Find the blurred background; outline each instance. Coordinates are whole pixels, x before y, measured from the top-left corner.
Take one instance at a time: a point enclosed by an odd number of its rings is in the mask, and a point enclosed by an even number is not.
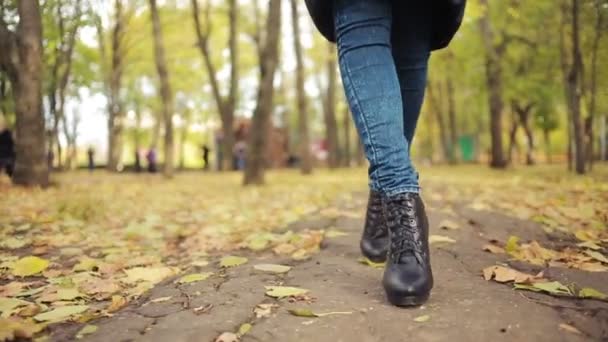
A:
[[[302,0],[59,0],[23,1],[1,0],[0,108],[2,125],[10,131],[16,143],[15,183],[44,185],[48,180],[46,173],[90,166],[116,171],[163,171],[167,176],[180,169],[226,170],[251,168],[252,182],[259,181],[264,168],[300,167],[306,174],[313,167],[344,167],[365,164],[362,149],[345,102],[333,45],[325,41],[313,26]],[[422,165],[441,163],[481,163],[497,168],[520,164],[561,163],[580,174],[589,170],[594,162],[607,160],[608,66],[608,0],[569,0],[507,1],[469,0],[463,26],[448,49],[433,52],[426,98],[413,149],[415,159]]]

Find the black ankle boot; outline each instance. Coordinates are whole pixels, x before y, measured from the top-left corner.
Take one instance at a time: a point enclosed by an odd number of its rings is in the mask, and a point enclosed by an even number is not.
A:
[[[383,277],[383,283],[389,302],[398,306],[414,306],[423,304],[428,298],[433,284],[433,278],[431,269],[428,236],[428,221],[422,200],[418,194],[412,193],[404,193],[383,200],[383,211],[389,231],[389,245],[388,258]]]
[[[364,231],[360,243],[360,248],[363,255],[373,262],[380,263],[385,261],[388,248],[388,230],[382,211],[382,198],[381,194],[373,191],[370,191],[367,208]]]

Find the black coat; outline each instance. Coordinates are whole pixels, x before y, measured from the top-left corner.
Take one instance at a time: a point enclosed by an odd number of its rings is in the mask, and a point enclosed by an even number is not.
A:
[[[463,18],[466,0],[432,0],[436,8],[434,11],[435,18],[433,18],[434,25],[431,46],[433,50],[441,49],[447,46],[457,31],[461,24]],[[307,7],[315,25],[325,38],[332,42],[336,41],[335,29],[333,18],[333,0],[305,0]],[[411,0],[394,0],[397,1],[413,1]],[[430,0],[421,0],[425,2]]]
[[[14,147],[14,143],[11,132],[7,129],[0,131],[0,159],[11,159],[15,157]]]

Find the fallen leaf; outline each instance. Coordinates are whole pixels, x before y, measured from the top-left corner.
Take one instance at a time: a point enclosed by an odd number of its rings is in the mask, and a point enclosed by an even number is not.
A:
[[[309,290],[295,287],[279,286],[265,286],[266,290],[266,295],[276,298],[280,298],[297,296],[305,294],[309,292]]]
[[[10,341],[24,339],[30,340],[33,336],[33,335],[43,330],[47,326],[44,324],[37,324],[29,320],[12,319],[4,318],[0,318],[0,341]]]
[[[515,283],[513,288],[520,290],[527,290],[537,292],[544,292],[552,295],[561,296],[573,296],[571,289],[559,282],[554,281],[552,282],[540,282],[529,284],[521,284]]]
[[[273,273],[278,273],[276,274],[285,273],[292,269],[290,268],[292,267],[288,266],[275,264],[256,264],[258,265],[254,265],[254,269],[259,271]]]
[[[487,244],[483,246],[483,250],[489,252],[493,254],[503,254],[506,252],[505,249],[499,246],[497,246],[493,244]]]
[[[98,327],[94,325],[91,325],[87,324],[76,334],[76,338],[79,339],[83,338],[85,335],[89,335],[97,331],[98,329]]]
[[[302,317],[319,317],[319,316],[309,309],[301,309],[295,308],[297,309],[289,309],[288,312],[293,315],[295,316]]]
[[[206,272],[204,273],[196,273],[187,275],[180,278],[180,279],[175,282],[181,284],[186,284],[200,281],[208,279],[214,273],[210,272]]]
[[[118,295],[113,295],[112,298],[110,305],[105,310],[109,313],[116,312],[127,304],[127,301],[125,297]]]
[[[237,335],[240,337],[241,337],[247,333],[251,330],[252,326],[250,323],[243,323],[239,328]]]
[[[608,295],[605,294],[597,290],[592,288],[587,287],[580,290],[578,296],[582,298],[588,298],[595,299],[604,300],[608,299]]]
[[[423,316],[419,316],[413,319],[413,321],[419,323],[423,323],[429,321],[431,317],[430,315],[421,315]]]
[[[0,297],[0,313],[1,313],[0,317],[4,318],[8,318],[10,316],[16,311],[15,309],[29,305],[31,303],[26,301],[14,298],[4,298]]]
[[[174,297],[170,296],[165,296],[167,297],[160,297],[150,300],[149,303],[159,303],[168,301],[172,299]]]
[[[67,306],[59,307],[47,312],[42,313],[35,316],[34,317],[35,320],[41,322],[45,321],[56,322],[68,319],[72,316],[82,313],[89,309],[89,305],[69,305]]]
[[[220,267],[226,268],[239,266],[248,262],[248,260],[246,257],[230,256],[224,256],[220,261]]]
[[[208,265],[210,263],[206,260],[202,260],[196,260],[191,263],[193,266],[200,267],[204,267]]]
[[[511,254],[516,253],[519,249],[519,244],[518,246],[519,238],[520,237],[514,236],[510,236],[504,248],[507,253]]]
[[[127,283],[135,283],[141,281],[147,281],[153,284],[159,283],[161,281],[175,274],[176,270],[170,267],[135,267],[133,268],[124,270],[127,276],[127,277],[122,280]]]
[[[269,317],[271,314],[274,308],[276,308],[279,306],[276,304],[271,304],[258,304],[254,309],[254,313],[257,319],[258,318],[262,318]]]
[[[584,253],[594,259],[603,263],[604,263],[608,264],[608,258],[599,252],[596,251],[586,250]]]
[[[586,241],[584,242],[578,243],[577,246],[583,248],[587,248],[593,250],[598,250],[602,249],[602,247],[596,243],[592,241]]]
[[[444,219],[439,225],[439,226],[441,229],[452,230],[460,229],[460,225],[458,223],[448,219]]]
[[[361,263],[369,266],[375,268],[382,269],[385,267],[385,263],[376,263],[372,261],[367,258],[363,257],[362,257],[358,259],[359,263]]]
[[[579,334],[583,334],[577,328],[571,325],[564,323],[562,323],[558,325],[559,329],[570,333]]]
[[[429,238],[429,242],[430,244],[445,243],[454,243],[457,241],[447,236],[435,235],[430,235]]]
[[[49,266],[49,261],[35,256],[28,256],[17,260],[13,265],[12,275],[16,276],[25,277],[34,275],[43,271]]]
[[[497,282],[502,283],[508,282],[521,283],[527,283],[531,282],[542,281],[542,277],[536,276],[518,271],[504,266],[491,266],[484,269],[483,272],[484,279],[488,281],[493,279]]]
[[[325,234],[326,237],[329,238],[334,238],[338,237],[347,236],[348,234],[348,233],[335,229],[329,229]]]

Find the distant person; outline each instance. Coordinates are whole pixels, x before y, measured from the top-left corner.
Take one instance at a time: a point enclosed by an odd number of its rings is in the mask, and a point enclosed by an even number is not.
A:
[[[202,147],[202,155],[204,166],[203,165],[204,170],[208,170],[210,165],[209,164],[209,159],[210,149],[205,143]]]
[[[156,173],[157,171],[157,156],[156,151],[154,147],[150,147],[146,155],[146,157],[148,165],[148,172],[152,173]]]
[[[142,171],[141,158],[142,151],[140,149],[136,149],[135,154],[135,161],[134,166],[135,172],[139,173]]]
[[[88,163],[88,169],[91,173],[95,168],[95,164],[94,159],[95,152],[92,146],[87,149]]]
[[[370,163],[369,172],[370,195],[365,226],[360,246],[364,256],[375,262],[386,262],[383,279],[383,285],[389,302],[398,306],[422,305],[428,298],[433,286],[428,236],[428,221],[420,191],[417,172],[411,160],[410,151],[426,87],[428,62],[431,51],[447,46],[461,24],[466,0],[418,1],[392,0],[305,0],[316,26],[327,39],[337,43],[337,53],[346,96],[360,137],[364,144],[366,156]]]
[[[245,142],[245,141],[242,140],[237,142],[234,146],[233,151],[233,169],[236,170],[243,170],[245,169],[246,151],[247,146]]]
[[[0,122],[0,172],[5,171],[8,176],[12,177],[13,174],[16,155],[15,150],[15,146],[12,134],[10,130],[6,127],[5,127],[3,122]]]

